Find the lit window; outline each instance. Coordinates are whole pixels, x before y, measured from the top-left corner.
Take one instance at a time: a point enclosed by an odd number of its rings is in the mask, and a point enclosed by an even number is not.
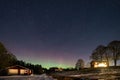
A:
[[[99,62],[98,67],[107,67],[107,64],[105,63],[100,63]]]
[[[9,69],[9,74],[18,74],[18,69]]]

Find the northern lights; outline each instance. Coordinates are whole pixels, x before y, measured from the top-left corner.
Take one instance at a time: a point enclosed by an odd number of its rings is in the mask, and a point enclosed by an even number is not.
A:
[[[65,68],[73,68],[75,66],[71,65],[70,65],[66,63],[67,64],[63,63],[52,61],[49,60],[48,62],[48,60],[39,62],[36,62],[36,59],[35,61],[31,62],[33,61],[26,61],[28,62],[36,64],[40,64],[41,62],[42,66],[42,67],[50,69],[48,68],[52,67]]]
[[[89,57],[94,49],[99,45],[106,45],[110,42],[114,40],[120,40],[120,9],[120,1],[118,0],[0,0],[0,41],[6,46],[8,50],[14,54],[20,60],[21,60],[35,64],[41,64],[42,66],[47,68],[52,67],[61,67],[65,68],[74,67],[78,59],[80,59],[80,58],[84,60],[86,64],[91,61]]]

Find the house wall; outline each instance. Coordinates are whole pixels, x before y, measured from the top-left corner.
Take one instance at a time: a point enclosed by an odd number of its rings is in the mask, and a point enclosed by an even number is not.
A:
[[[108,67],[108,66],[107,62],[99,62],[95,61],[97,62],[93,61],[95,62],[91,62],[91,67],[93,68],[104,67]]]
[[[23,75],[24,75],[26,70],[24,69],[20,69],[20,74]]]
[[[8,69],[8,73],[9,75],[13,75],[18,74],[18,69]]]
[[[8,69],[8,75],[26,75],[24,74],[28,75],[31,74],[31,70],[21,69]]]

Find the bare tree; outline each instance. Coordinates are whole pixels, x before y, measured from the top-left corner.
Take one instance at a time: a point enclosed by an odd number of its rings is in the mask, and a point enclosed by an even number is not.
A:
[[[112,58],[114,62],[114,66],[117,66],[117,62],[120,58],[120,41],[113,41],[109,43],[108,46],[108,47],[112,54]]]
[[[110,51],[108,47],[105,47],[105,49],[104,56],[105,62],[106,60],[109,67],[109,63],[112,59],[112,53],[111,55]]]
[[[109,67],[109,63],[111,59],[111,54],[109,53],[109,49],[103,45],[99,45],[93,52],[91,56],[90,56],[93,60],[94,61],[106,61]]]
[[[105,50],[105,46],[101,45],[99,45],[93,52],[91,56],[92,59],[96,61],[103,61],[105,56],[104,57]]]
[[[83,59],[79,59],[76,64],[75,67],[77,70],[81,70],[80,69],[84,68],[84,63]]]

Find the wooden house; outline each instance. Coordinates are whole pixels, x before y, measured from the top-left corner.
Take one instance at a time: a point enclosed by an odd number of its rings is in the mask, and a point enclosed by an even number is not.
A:
[[[32,74],[32,70],[29,69],[25,67],[18,65],[14,65],[16,66],[11,66],[7,68],[7,74],[10,75],[28,75]]]
[[[91,68],[95,68],[104,67],[108,67],[108,62],[106,61],[91,61]]]

